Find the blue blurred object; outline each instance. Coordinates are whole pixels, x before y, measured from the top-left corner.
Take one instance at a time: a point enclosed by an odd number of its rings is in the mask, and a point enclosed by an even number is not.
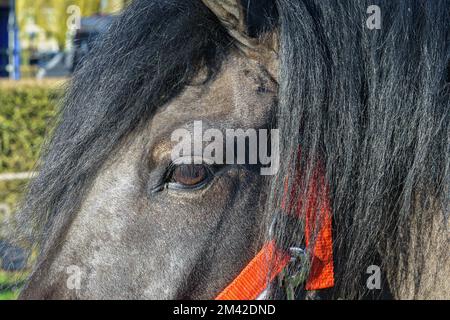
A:
[[[9,6],[9,2],[5,0],[0,0],[0,77],[8,77],[9,75],[7,70],[7,66],[9,63],[8,46],[9,48],[8,31],[8,23],[10,7]]]
[[[0,77],[9,77],[12,79],[16,80],[20,79],[20,50],[19,31],[16,14],[16,4],[15,0],[0,0]]]
[[[20,51],[19,30],[16,12],[16,0],[10,0],[10,9],[8,22],[9,44],[9,62],[11,70],[10,70],[10,78],[14,80],[20,80]]]

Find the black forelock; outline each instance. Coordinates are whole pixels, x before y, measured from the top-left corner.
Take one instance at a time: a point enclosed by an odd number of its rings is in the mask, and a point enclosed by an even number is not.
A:
[[[384,279],[390,278],[391,290],[399,289],[409,267],[414,271],[415,289],[419,288],[426,251],[419,249],[412,252],[411,243],[423,243],[430,235],[432,221],[448,219],[450,199],[450,90],[447,78],[447,69],[450,57],[450,0],[425,1],[357,0],[335,1],[313,0],[277,0],[280,19],[280,88],[277,118],[281,136],[282,159],[291,158],[290,164],[283,163],[278,174],[282,177],[291,176],[299,170],[303,177],[303,190],[309,185],[316,169],[322,166],[330,188],[330,199],[333,212],[333,232],[336,285],[333,290],[333,298],[360,298],[370,293],[365,284],[367,266],[374,264],[380,266]],[[284,178],[273,182],[268,213],[277,211],[285,194]],[[366,28],[369,5],[378,5],[381,11],[381,30]],[[294,237],[290,228],[279,227],[275,232],[280,241]],[[304,240],[304,226],[299,222],[295,236],[298,244]],[[297,196],[308,197],[305,193],[292,195],[291,201],[297,204]],[[301,157],[297,160],[295,150],[300,147]],[[414,262],[407,261],[414,254]],[[273,217],[269,214],[269,226]],[[411,233],[415,225],[418,229]]]
[[[218,69],[230,46],[230,38],[214,16],[199,0],[191,1],[180,0],[162,1],[136,0],[114,22],[107,33],[93,48],[92,53],[75,73],[64,98],[53,136],[45,146],[39,168],[40,174],[31,182],[22,211],[22,218],[36,227],[41,238],[36,240],[45,240],[52,225],[62,225],[70,219],[100,167],[110,154],[128,134],[148,121],[158,108],[178,95],[197,73],[200,68],[207,68],[212,76]]]

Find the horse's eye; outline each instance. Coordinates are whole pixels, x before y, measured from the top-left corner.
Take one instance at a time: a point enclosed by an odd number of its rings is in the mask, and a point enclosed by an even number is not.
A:
[[[171,174],[169,181],[170,184],[175,184],[180,187],[191,188],[196,187],[201,185],[205,182],[210,178],[211,173],[207,166],[202,164],[184,164],[175,166]]]

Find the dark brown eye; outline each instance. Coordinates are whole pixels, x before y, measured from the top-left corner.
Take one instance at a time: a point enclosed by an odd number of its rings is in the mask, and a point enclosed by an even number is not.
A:
[[[182,186],[189,187],[193,187],[199,185],[210,177],[210,172],[208,168],[204,165],[188,164],[182,164],[184,165],[179,165],[174,168],[171,176],[170,183],[174,183]]]

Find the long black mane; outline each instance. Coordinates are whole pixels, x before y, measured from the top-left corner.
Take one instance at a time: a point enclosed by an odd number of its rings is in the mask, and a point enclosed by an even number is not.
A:
[[[337,283],[332,297],[346,298],[363,297],[366,291],[362,276],[369,265],[378,264],[384,270],[397,270],[393,279],[401,279],[403,271],[398,269],[399,261],[406,263],[412,240],[410,232],[413,220],[423,222],[414,237],[427,237],[432,210],[424,210],[436,205],[448,215],[450,167],[449,157],[450,111],[448,63],[450,59],[450,0],[423,1],[361,0],[330,1],[318,0],[276,0],[279,22],[281,58],[279,103],[277,117],[282,139],[282,159],[290,158],[300,146],[302,157],[282,164],[278,176],[285,177],[300,169],[307,182],[318,163],[322,164],[329,185],[334,227],[334,246]],[[93,54],[75,75],[62,104],[62,109],[53,137],[48,141],[39,167],[40,175],[31,183],[22,212],[24,217],[33,224],[43,247],[54,229],[69,222],[102,164],[125,137],[152,117],[156,109],[175,97],[202,67],[207,67],[214,76],[233,43],[221,25],[199,0],[135,0],[113,25],[109,33],[97,46]],[[268,221],[272,220],[271,214],[279,208],[285,180],[273,178],[267,211]],[[382,9],[382,30],[371,30],[366,27],[367,7],[376,4]],[[287,230],[295,230],[298,242],[302,240],[303,226],[281,226],[275,230],[275,236],[281,239],[294,237]],[[417,266],[423,257],[418,253]]]
[[[132,2],[122,15],[117,18],[106,35],[96,43],[89,57],[75,73],[63,100],[53,135],[44,148],[42,158],[38,165],[40,174],[30,185],[22,212],[24,220],[33,222],[33,228],[39,238],[34,240],[41,244],[47,241],[53,229],[66,224],[76,210],[100,167],[114,149],[122,142],[124,137],[151,119],[156,110],[179,94],[201,68],[208,68],[211,78],[218,69],[231,44],[231,40],[214,15],[199,1],[152,1],[138,0]]]
[[[281,38],[281,66],[278,121],[283,141],[282,154],[288,156],[300,146],[301,158],[282,165],[281,176],[286,176],[298,169],[305,177],[304,181],[310,180],[317,165],[322,163],[329,186],[333,215],[334,251],[336,270],[336,286],[333,293],[334,298],[353,298],[366,296],[365,272],[370,265],[379,265],[384,279],[390,274],[390,291],[394,292],[405,278],[412,242],[421,243],[431,235],[433,215],[449,213],[450,89],[448,70],[450,55],[450,1],[305,1],[278,0]],[[367,8],[371,5],[379,5],[383,21],[380,30],[366,28]],[[420,286],[425,250],[414,251],[414,277],[416,287]],[[280,178],[273,185],[272,213],[279,204],[283,189],[283,182]],[[277,230],[279,239],[293,237],[285,232],[289,228],[281,228]],[[300,225],[298,235],[304,233]],[[417,228],[414,234],[410,233],[413,227]]]

